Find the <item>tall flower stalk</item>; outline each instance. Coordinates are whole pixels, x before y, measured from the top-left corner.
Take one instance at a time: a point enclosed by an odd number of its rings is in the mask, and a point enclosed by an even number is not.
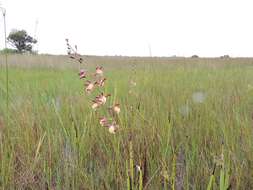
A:
[[[69,39],[66,39],[67,49],[69,57],[79,63],[79,78],[84,81],[84,91],[87,95],[91,96],[91,107],[97,114],[99,122],[101,126],[107,128],[108,130],[111,134],[115,134],[117,131],[119,127],[118,123],[119,119],[118,120],[118,115],[120,112],[120,104],[116,103],[108,107],[106,107],[108,101],[107,101],[111,96],[111,94],[105,94],[104,89],[105,83],[107,79],[104,75],[104,70],[102,66],[97,66],[94,72],[90,73],[82,67],[83,61],[84,61],[80,54],[78,54],[77,50],[77,46],[72,47],[69,43]],[[96,91],[98,94],[94,95]],[[101,111],[103,110],[107,111],[105,112]]]
[[[9,123],[9,72],[8,63],[7,50],[6,52],[7,48],[7,40],[6,23],[6,9],[2,7],[0,7],[0,9],[2,13],[4,20],[4,38],[5,54],[5,60],[6,76],[6,106],[7,122],[7,127]]]

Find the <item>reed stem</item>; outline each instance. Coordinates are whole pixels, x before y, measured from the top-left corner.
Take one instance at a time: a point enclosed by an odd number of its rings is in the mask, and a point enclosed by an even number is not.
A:
[[[8,127],[9,123],[9,71],[8,64],[7,47],[7,40],[6,23],[6,10],[4,8],[0,8],[2,9],[2,12],[4,20],[4,39],[5,45],[4,43],[5,47],[5,59],[6,75],[6,108],[7,122],[6,122]]]

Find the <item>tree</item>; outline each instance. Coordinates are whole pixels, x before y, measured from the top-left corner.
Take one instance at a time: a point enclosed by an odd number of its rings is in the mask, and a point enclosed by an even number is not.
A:
[[[32,52],[32,45],[38,42],[37,41],[37,40],[30,36],[30,34],[29,36],[25,30],[12,30],[9,35],[7,39],[10,44],[15,48],[17,49],[18,53],[31,52]]]

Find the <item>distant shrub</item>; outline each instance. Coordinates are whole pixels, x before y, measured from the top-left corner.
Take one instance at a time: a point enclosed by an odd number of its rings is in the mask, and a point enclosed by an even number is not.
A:
[[[192,58],[199,58],[199,56],[197,55],[192,55]]]
[[[11,54],[19,54],[19,52],[17,50],[9,48],[5,48],[5,49],[0,50],[0,54],[6,54],[4,53]],[[39,53],[36,51],[32,51],[30,52],[25,52],[25,54],[30,55],[36,55]]]
[[[224,55],[219,58],[223,59],[227,59],[231,57],[228,55]]]
[[[0,50],[0,54],[6,54],[4,53],[10,54],[14,54],[18,53],[17,50],[8,48],[3,48],[5,49]]]

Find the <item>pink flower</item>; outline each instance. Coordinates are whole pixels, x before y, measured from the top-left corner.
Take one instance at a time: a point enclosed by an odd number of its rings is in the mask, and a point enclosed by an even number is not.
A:
[[[103,118],[100,118],[99,122],[101,126],[106,127],[108,125],[108,121],[106,117],[101,117]]]
[[[81,79],[86,78],[87,73],[86,72],[85,70],[81,69],[79,73],[80,80]]]
[[[96,67],[96,71],[95,75],[103,75],[103,67],[101,65],[100,67]]]
[[[113,122],[113,123],[107,126],[109,131],[109,133],[114,134],[115,134],[119,127],[116,123],[117,122]]]
[[[85,90],[87,93],[91,93],[95,86],[93,82],[87,80],[85,84],[85,88],[86,86]]]
[[[132,86],[136,86],[137,85],[135,81],[131,80],[130,83]]]
[[[95,101],[93,101],[92,108],[92,109],[97,110],[95,109],[99,108],[100,104]]]
[[[115,104],[112,108],[115,113],[118,114],[120,113],[120,109],[119,105],[121,104]]]
[[[106,78],[103,78],[99,80],[94,83],[101,87],[103,87],[105,83]]]
[[[119,114],[120,112],[120,106],[119,105],[121,104],[114,104],[114,106],[108,108],[110,114],[111,114],[114,118],[115,114]]]
[[[104,93],[101,93],[100,95],[96,97],[96,102],[102,105],[104,105],[106,102],[108,96],[110,96],[110,94],[104,95]]]

